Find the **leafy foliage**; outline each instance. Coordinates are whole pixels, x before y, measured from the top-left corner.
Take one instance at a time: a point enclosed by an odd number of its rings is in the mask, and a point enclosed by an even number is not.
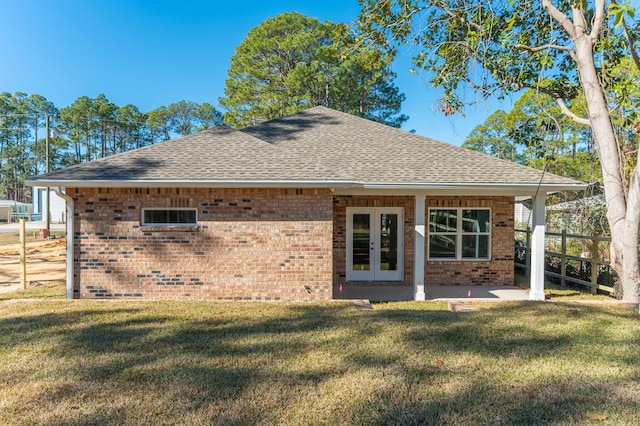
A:
[[[508,114],[502,110],[498,110],[486,119],[484,123],[474,128],[465,141],[462,146],[466,148],[484,153],[498,158],[521,162],[522,155],[518,151],[518,145],[510,138],[512,127],[507,122]]]
[[[568,52],[573,44],[570,37],[555,23],[543,16],[539,7],[527,1],[514,1],[506,2],[491,0],[472,2],[453,0],[399,0],[388,2],[379,2],[375,0],[360,0],[362,10],[358,25],[369,40],[394,52],[398,45],[409,42],[416,43],[420,49],[413,59],[414,72],[428,71],[432,84],[445,90],[440,106],[445,114],[452,114],[463,108],[466,102],[464,98],[465,86],[471,88],[485,98],[495,94],[499,96],[525,88],[539,88],[552,96],[571,101],[582,91],[576,66]],[[607,36],[596,48],[601,64],[615,65],[629,53],[620,33],[608,31]],[[563,10],[570,10],[573,3],[564,0],[557,6]],[[627,9],[614,14],[618,23]],[[587,18],[593,17],[594,11],[584,7]],[[543,83],[549,75],[554,78]]]
[[[38,137],[38,130],[44,127],[44,115],[49,114],[58,114],[55,106],[40,95],[28,95],[19,91],[12,95],[4,91],[0,96],[0,197],[4,196],[15,201],[25,201],[28,196],[28,190],[24,187],[23,182],[27,177],[39,171],[44,171],[45,166],[43,157],[35,154],[32,148]]]
[[[222,114],[209,103],[198,104],[190,101],[182,101],[158,108],[148,113],[143,113],[134,105],[130,104],[120,107],[110,102],[103,93],[94,98],[81,96],[70,105],[60,110],[40,95],[30,95],[20,92],[12,94],[4,92],[0,94],[0,197],[22,202],[29,201],[31,191],[23,185],[25,179],[46,171],[46,156],[45,121],[47,116],[51,117],[50,158],[50,168],[54,170],[148,145],[160,140],[167,140],[176,135],[184,135],[222,125]]]
[[[322,105],[397,127],[408,118],[399,112],[404,96],[392,82],[396,75],[390,69],[391,56],[384,54],[379,50],[357,49],[344,58],[341,54],[352,41],[345,25],[321,21],[293,12],[281,14],[265,21],[250,31],[245,39],[237,48],[232,58],[224,93],[219,103],[226,108],[225,121],[237,127],[243,127],[297,112],[312,106]]]
[[[365,37],[361,40],[393,52],[404,43],[415,43],[419,49],[413,59],[413,72],[427,72],[433,86],[443,88],[444,94],[439,106],[445,115],[461,112],[469,101],[464,97],[469,87],[483,98],[499,96],[529,88],[534,90],[523,95],[523,99],[535,97],[540,105],[537,112],[547,111],[552,123],[545,117],[534,118],[535,99],[526,99],[527,106],[516,106],[505,123],[496,123],[500,115],[491,117],[468,137],[466,145],[495,156],[518,160],[518,145],[526,146],[529,159],[540,158],[543,153],[553,157],[562,146],[550,150],[548,133],[549,127],[562,127],[569,138],[584,138],[593,144],[591,133],[570,122],[575,117],[585,117],[589,114],[573,52],[573,39],[561,26],[541,14],[542,10],[524,1],[503,2],[486,0],[471,3],[457,0],[398,0],[390,2],[378,2],[374,0],[360,0],[362,9],[358,25]],[[593,47],[594,55],[625,160],[628,180],[637,162],[638,139],[634,124],[639,122],[640,93],[637,82],[640,74],[629,53],[636,58],[633,41],[638,39],[638,24],[626,25],[625,18],[634,18],[634,9],[627,3],[612,2],[599,41]],[[586,3],[576,3],[562,0],[555,6],[564,12],[575,6],[592,22],[598,10]],[[506,141],[498,142],[494,138],[501,138],[502,126],[508,126]],[[552,104],[561,102],[566,109]],[[512,116],[520,113],[524,116],[518,119]],[[622,26],[627,32],[627,38],[621,30]],[[546,119],[547,126],[539,126]],[[490,139],[480,141],[483,136]]]
[[[463,144],[464,147],[497,157],[517,162],[525,165],[586,182],[603,182],[598,155],[594,149],[593,140],[590,130],[573,122],[561,113],[560,109],[553,99],[549,96],[530,89],[516,101],[512,110],[508,112],[498,110],[472,131]]]

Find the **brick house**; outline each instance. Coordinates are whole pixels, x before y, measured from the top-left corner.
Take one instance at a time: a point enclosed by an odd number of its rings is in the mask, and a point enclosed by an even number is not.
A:
[[[514,197],[535,195],[531,299],[543,299],[544,203],[546,192],[585,189],[582,183],[484,155],[319,106],[306,111],[239,130],[221,127],[31,178],[28,184],[52,188],[67,200],[69,220],[67,297],[72,298],[117,298],[243,300],[330,300],[340,285],[408,286],[418,301],[425,299],[425,286],[450,285],[513,285]]]

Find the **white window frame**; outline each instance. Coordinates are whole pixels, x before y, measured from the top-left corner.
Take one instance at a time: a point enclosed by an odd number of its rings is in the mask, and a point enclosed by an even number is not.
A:
[[[431,231],[430,223],[427,224],[428,235],[426,241],[429,261],[459,261],[466,262],[491,261],[492,249],[492,221],[493,223],[492,209],[488,207],[434,207],[428,209],[427,221],[430,221],[432,211],[445,210],[456,210],[456,232],[443,232]],[[488,231],[484,232],[464,232],[462,225],[462,210],[484,210],[488,211],[490,221]],[[476,258],[462,257],[462,238],[469,235],[480,236],[488,236],[488,257]],[[431,257],[431,248],[430,239],[431,235],[442,235],[455,236],[456,252],[454,257]]]
[[[198,224],[198,208],[143,208],[141,214],[141,226],[156,226],[171,227],[175,226],[180,227],[196,227]],[[145,222],[145,211],[195,211],[195,222],[191,223],[149,223]]]
[[[347,222],[346,255],[346,281],[357,282],[372,282],[376,281],[393,282],[402,282],[404,279],[404,208],[400,207],[347,207],[346,211]],[[381,236],[378,228],[375,224],[378,224],[379,215],[384,213],[396,214],[398,219],[398,240],[397,255],[398,269],[394,271],[387,271],[378,269],[380,266],[380,254]],[[366,271],[361,271],[353,270],[353,214],[369,214],[372,220],[370,224],[372,241],[370,241],[373,253],[370,259],[370,269]]]

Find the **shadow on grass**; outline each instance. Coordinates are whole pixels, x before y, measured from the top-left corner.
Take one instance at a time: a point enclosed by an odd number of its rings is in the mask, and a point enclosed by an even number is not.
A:
[[[354,408],[356,418],[367,418],[367,424],[376,425],[421,425],[476,424],[490,425],[505,424],[521,425],[590,423],[597,418],[605,419],[612,415],[604,405],[606,399],[605,395],[611,392],[611,386],[575,379],[572,384],[580,390],[580,394],[568,391],[565,384],[552,380],[540,381],[535,387],[523,388],[490,383],[472,382],[463,385],[461,390],[451,395],[443,395],[423,401],[399,401],[382,397],[373,404],[366,403]],[[630,408],[635,403],[631,400],[624,401]]]
[[[242,424],[250,423],[421,424],[530,424],[587,421],[588,407],[611,405],[610,395],[630,377],[638,377],[640,338],[637,317],[619,310],[529,303],[502,304],[496,308],[467,313],[388,307],[372,311],[359,311],[346,304],[332,304],[88,303],[78,302],[58,311],[42,304],[0,316],[0,338],[3,354],[16,353],[31,347],[46,353],[47,362],[61,364],[49,381],[55,383],[28,402],[42,407],[79,406],[78,412],[52,409],[49,419],[33,421],[53,424],[122,423],[171,423]],[[599,363],[609,361],[626,373],[605,383],[595,383],[588,375],[572,377],[541,370],[531,379],[510,381],[493,364],[503,365],[507,375],[518,376],[518,363],[530,367],[553,356],[575,357],[577,363],[588,357]],[[2,371],[8,383],[30,382],[38,367]],[[637,332],[626,342],[610,333],[623,320]],[[631,401],[618,399],[612,410],[637,411]],[[619,345],[619,354],[614,350],[591,353],[590,345]],[[27,413],[30,404],[12,403],[10,413]],[[144,394],[144,409],[136,398]]]

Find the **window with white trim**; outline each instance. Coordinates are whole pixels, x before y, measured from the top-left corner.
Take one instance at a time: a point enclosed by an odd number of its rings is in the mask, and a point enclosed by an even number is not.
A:
[[[197,209],[193,208],[144,208],[142,211],[142,226],[197,226]]]
[[[428,256],[430,260],[490,260],[491,224],[491,210],[474,208],[449,208],[445,209],[431,208],[429,212],[429,223]]]

